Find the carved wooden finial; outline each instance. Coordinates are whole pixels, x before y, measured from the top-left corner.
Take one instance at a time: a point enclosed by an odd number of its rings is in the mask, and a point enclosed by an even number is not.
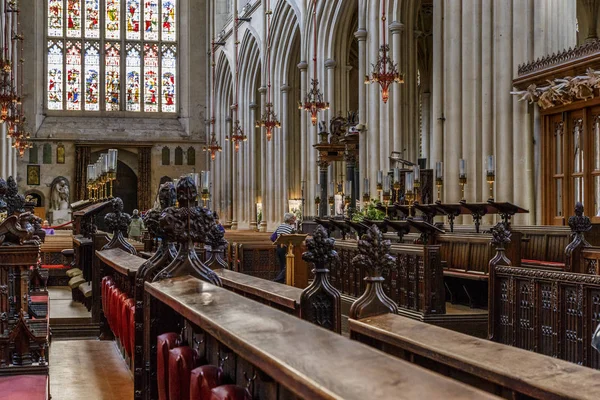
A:
[[[581,234],[589,231],[593,228],[589,217],[584,216],[584,207],[581,202],[577,202],[575,206],[575,215],[568,218],[568,222],[573,234]]]
[[[314,263],[317,268],[325,268],[335,261],[339,259],[338,253],[334,249],[335,243],[335,239],[329,237],[327,230],[322,225],[318,225],[313,235],[313,237],[306,240],[307,251],[302,254],[302,259],[307,262]]]
[[[511,238],[512,234],[510,230],[506,226],[502,221],[490,229],[490,232],[492,236],[492,240],[491,243],[496,247],[500,247],[504,248],[508,244],[511,242]]]
[[[313,281],[302,293],[300,301],[301,317],[303,319],[330,330],[341,333],[341,295],[339,291],[330,284],[328,276],[329,271],[328,267],[333,266],[339,258],[338,254],[334,249],[335,239],[329,237],[327,230],[322,225],[318,225],[311,239],[306,240],[307,251],[303,253],[302,257],[304,261],[316,265],[312,272],[315,276]]]
[[[24,208],[25,200],[24,196],[19,194],[17,185],[16,181],[13,176],[9,176],[6,182],[6,200],[8,215],[12,215],[24,212]]]
[[[116,196],[111,202],[112,212],[107,214],[104,219],[108,228],[113,234],[112,240],[103,247],[104,250],[119,248],[131,254],[137,254],[135,248],[125,239],[124,234],[127,232],[129,224],[131,221],[131,216],[127,213],[123,212],[124,207],[122,199]]]
[[[372,316],[388,313],[398,313],[397,304],[384,293],[382,285],[384,280],[383,275],[387,273],[395,267],[395,258],[390,255],[391,245],[390,241],[384,239],[383,235],[376,225],[373,225],[358,243],[359,254],[352,261],[353,266],[366,270],[368,276],[365,278],[366,286],[365,293],[357,300],[353,304],[350,310],[349,317],[355,319],[360,319]]]
[[[577,202],[575,206],[575,215],[568,218],[568,222],[571,232],[572,241],[567,246],[565,249],[565,271],[583,273],[587,273],[590,271],[584,271],[584,267],[581,258],[580,250],[591,245],[586,240],[584,234],[592,229],[590,218],[584,215],[584,207],[581,202]]]

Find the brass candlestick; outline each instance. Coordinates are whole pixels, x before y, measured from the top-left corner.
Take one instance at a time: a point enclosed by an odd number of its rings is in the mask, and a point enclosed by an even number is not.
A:
[[[383,192],[383,201],[385,205],[386,211],[386,217],[388,217],[388,208],[390,203],[391,197],[391,196],[390,192]]]
[[[495,173],[492,171],[488,171],[486,175],[486,179],[489,185],[490,193],[490,195],[489,200],[492,201],[494,200],[493,192],[493,188],[495,180]]]
[[[319,196],[315,197],[314,201],[317,209],[318,211],[321,201],[321,200]]]
[[[210,193],[208,189],[204,188],[201,193],[201,198],[203,202],[203,206],[206,207],[207,205],[207,203],[210,199]]]
[[[420,182],[419,180],[415,180],[414,183],[414,201],[419,201],[419,196]]]
[[[348,213],[348,208],[351,201],[351,197],[349,196],[344,196],[344,208],[346,213]]]
[[[437,202],[440,203],[441,203],[441,192],[443,184],[443,179],[441,178],[436,178],[437,197]]]
[[[109,198],[113,199],[113,183],[116,179],[116,172],[114,171],[109,171],[108,174],[108,178],[110,185],[110,187]]]
[[[328,206],[329,204],[331,214],[333,215],[335,214],[334,210],[335,211],[333,207],[334,207],[335,203],[335,197],[333,196],[329,196],[328,201]]]
[[[467,176],[465,175],[460,175],[459,178],[459,184],[461,187],[461,202],[465,202],[466,201],[465,196],[465,188],[464,188],[467,183]]]
[[[362,197],[363,209],[366,209],[367,206],[370,201],[370,195],[368,193],[364,193]]]
[[[395,195],[396,201],[400,201],[399,194],[401,187],[400,182],[394,182],[393,185],[393,189],[395,193]]]
[[[378,183],[377,182],[376,189],[378,193],[378,199],[381,199],[382,197],[383,187],[382,183]]]
[[[408,189],[405,193],[405,199],[409,208],[409,216],[412,216],[412,207],[414,202],[415,196],[413,191],[409,190]]]

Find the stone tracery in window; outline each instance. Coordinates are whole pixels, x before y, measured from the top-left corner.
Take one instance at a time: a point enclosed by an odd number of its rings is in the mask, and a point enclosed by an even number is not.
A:
[[[47,56],[46,71],[47,75],[46,98],[48,110],[67,111],[116,111],[177,113],[177,29],[176,0],[47,0]]]

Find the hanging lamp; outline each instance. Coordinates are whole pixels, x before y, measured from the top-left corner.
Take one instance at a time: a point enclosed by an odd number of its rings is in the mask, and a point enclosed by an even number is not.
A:
[[[237,14],[237,10],[235,10],[234,30],[235,50],[235,61],[234,59],[235,67],[235,102],[231,108],[234,114],[234,121],[230,138],[226,136],[226,140],[231,140],[234,145],[235,153],[239,152],[240,143],[247,141],[247,137],[243,131],[239,119],[239,48],[238,27],[240,20]]]
[[[299,109],[307,111],[311,116],[311,121],[313,126],[316,126],[319,112],[329,109],[329,103],[324,101],[324,97],[323,94],[319,88],[319,82],[317,76],[317,20],[316,16],[317,0],[313,0],[313,27],[314,31],[313,68],[314,77],[311,81],[311,88],[306,95],[304,103],[299,103]]]
[[[212,96],[211,105],[211,117],[210,122],[211,138],[208,144],[203,147],[203,151],[210,153],[210,157],[213,162],[216,158],[216,154],[222,151],[222,148],[217,141],[214,129],[216,119],[215,114],[215,83],[216,79],[215,75],[216,69],[216,59],[215,61],[216,44],[213,38],[211,51],[212,53],[212,85],[211,92],[212,90],[211,98]]]
[[[383,42],[380,47],[378,57],[375,64],[372,64],[372,70],[371,75],[365,77],[365,84],[378,83],[381,87],[382,102],[387,103],[389,96],[389,88],[392,83],[404,83],[404,78],[402,74],[398,72],[397,65],[393,61],[389,55],[390,50],[386,40],[386,33],[387,29],[386,22],[386,1],[382,0],[382,30]]]
[[[271,77],[271,21],[272,11],[270,8],[270,0],[267,0],[267,9],[265,13],[267,18],[266,30],[267,44],[266,62],[268,82],[267,85],[267,101],[265,105],[265,110],[261,117],[261,119],[256,122],[256,128],[264,127],[266,130],[267,141],[270,141],[275,128],[280,128],[281,125],[273,109],[273,104],[271,98],[272,94]]]

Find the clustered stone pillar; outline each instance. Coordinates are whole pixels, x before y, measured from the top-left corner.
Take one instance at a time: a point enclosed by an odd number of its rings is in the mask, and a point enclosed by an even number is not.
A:
[[[324,161],[320,161],[319,164],[320,193],[320,199],[321,201],[319,205],[318,214],[319,217],[324,217],[327,215],[328,201],[328,192],[327,188],[328,184],[328,165],[330,164]]]

